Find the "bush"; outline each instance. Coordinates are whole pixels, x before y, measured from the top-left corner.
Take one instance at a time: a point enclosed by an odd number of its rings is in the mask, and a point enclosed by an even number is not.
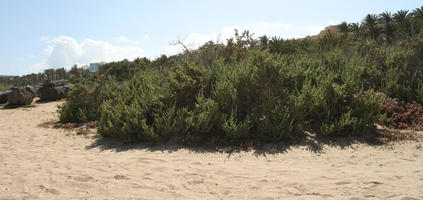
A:
[[[90,94],[89,90],[85,86],[78,84],[69,92],[67,102],[62,105],[60,105],[58,111],[60,120],[65,123],[72,122],[83,122],[96,120],[98,116],[95,108],[93,108],[91,92]]]
[[[193,65],[188,63],[177,67],[168,74],[154,70],[148,70],[131,79],[130,82],[121,84],[120,94],[114,98],[104,101],[101,107],[101,117],[99,123],[99,133],[105,136],[117,137],[129,142],[138,141],[163,141],[173,136],[177,136],[179,142],[187,144],[197,144],[203,142],[234,144],[248,139],[269,140],[282,140],[301,130],[300,120],[295,105],[295,96],[289,92],[288,87],[292,86],[289,70],[282,65],[278,56],[274,57],[267,52],[252,51],[247,54],[248,59],[235,65],[227,65],[222,62],[213,64],[207,68]]]
[[[68,101],[59,108],[60,119],[64,122],[77,122],[98,120],[98,132],[105,137],[116,137],[128,142],[146,141],[151,142],[163,142],[176,136],[179,143],[190,145],[209,143],[220,144],[239,144],[247,141],[276,142],[299,136],[306,130],[320,133],[324,136],[364,134],[377,123],[388,116],[392,127],[402,128],[419,125],[421,105],[423,101],[423,72],[420,66],[423,62],[422,55],[421,39],[413,38],[397,41],[393,38],[388,44],[381,38],[367,38],[366,34],[354,35],[350,33],[339,34],[335,31],[319,36],[315,39],[295,40],[261,37],[256,41],[249,32],[238,33],[225,44],[210,42],[195,50],[188,50],[178,55],[168,57],[162,56],[152,61],[145,59],[137,59],[132,62],[126,60],[105,65],[94,80],[87,80],[70,92]],[[382,107],[385,99],[397,98],[405,103]]]
[[[59,120],[65,123],[74,122],[78,123],[83,122],[95,121],[99,119],[101,114],[99,109],[102,104],[104,100],[114,98],[118,95],[117,84],[114,80],[110,79],[103,79],[105,80],[100,80],[92,85],[84,84],[80,83],[76,84],[68,94],[68,97],[66,102],[58,107]]]
[[[157,73],[154,71],[147,71],[140,74],[129,82],[122,85],[119,95],[112,99],[106,100],[101,107],[101,115],[98,132],[103,136],[118,137],[127,142],[142,141],[162,141],[170,137],[172,134],[177,133],[183,129],[183,117],[185,114],[184,110],[176,106],[173,94],[171,93],[168,81],[163,74]]]
[[[323,135],[347,135],[360,134],[367,128],[371,127],[374,123],[379,121],[382,117],[379,113],[383,103],[383,97],[377,94],[371,90],[366,92],[361,92],[355,93],[347,84],[340,86],[329,81],[325,81],[313,87],[308,81],[299,97],[299,102],[302,112],[307,113],[305,119],[310,124],[318,127],[318,128]]]

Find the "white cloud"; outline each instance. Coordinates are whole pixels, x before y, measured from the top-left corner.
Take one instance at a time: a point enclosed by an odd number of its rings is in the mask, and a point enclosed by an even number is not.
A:
[[[51,54],[53,50],[53,46],[49,46],[51,45],[47,46],[47,47],[44,51],[45,54],[47,55],[51,55]]]
[[[234,29],[241,29],[238,27],[233,26],[235,27],[226,27],[217,32],[215,32],[208,34],[204,34],[194,33],[190,34],[187,38],[182,40],[180,38],[179,41],[181,42],[187,47],[190,49],[195,49],[207,42],[209,41],[222,42],[234,35]],[[171,43],[174,43],[169,45],[164,48],[165,53],[169,55],[176,54],[183,51],[183,47],[181,45],[177,44],[177,41]]]
[[[77,42],[74,38],[66,36],[61,36],[51,39],[42,36],[41,40],[48,44],[47,48],[44,50],[46,57],[42,62],[33,64],[30,68],[31,71],[41,71],[47,68],[69,67],[75,64],[81,65],[90,63],[104,61],[106,62],[117,61],[125,59],[131,60],[135,58],[144,56],[144,50],[137,46],[132,45],[116,46],[104,41],[99,41],[91,39],[86,39],[81,42]],[[123,36],[117,38],[124,42],[125,42],[127,38]]]
[[[40,40],[48,45],[44,50],[45,56],[41,61],[34,64],[30,67],[31,71],[41,71],[47,68],[69,67],[75,64],[81,65],[90,63],[103,61],[108,62],[126,59],[131,60],[135,58],[144,56],[144,50],[139,47],[140,41],[134,40],[125,36],[119,36],[112,39],[113,44],[105,41],[101,41],[90,39],[79,41],[71,37],[65,36],[53,37],[41,37]],[[290,24],[279,22],[259,22],[252,24],[237,25],[224,27],[218,31],[210,33],[191,33],[184,39],[179,40],[191,49],[195,49],[209,41],[225,43],[227,39],[233,37],[236,29],[241,33],[246,30],[248,30],[253,33],[255,38],[265,35],[270,37],[275,36],[287,39],[304,37],[308,35],[316,35],[326,26],[316,25],[310,25],[297,27]],[[182,52],[183,48],[179,45],[169,45],[164,47],[164,53],[170,55]],[[150,39],[150,34],[146,34],[141,37],[145,40]],[[336,22],[329,22],[330,25]]]
[[[32,65],[28,68],[25,70],[23,74],[27,74],[34,73],[42,72],[44,70],[48,68],[45,64],[45,59],[43,62],[39,62]]]

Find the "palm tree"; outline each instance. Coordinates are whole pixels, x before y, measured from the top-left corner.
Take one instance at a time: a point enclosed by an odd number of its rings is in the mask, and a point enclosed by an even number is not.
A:
[[[347,26],[349,26],[349,31],[350,29],[351,33],[353,33],[355,39],[359,38],[361,35],[361,26],[359,22],[355,23],[351,23]]]
[[[339,24],[336,26],[339,30],[344,36],[348,36],[347,35],[349,31],[349,28],[347,22],[343,21],[343,22]]]
[[[380,14],[380,20],[383,26],[383,32],[386,36],[388,43],[391,43],[391,40],[394,33],[393,18],[392,14],[391,13],[386,11]]]
[[[423,6],[419,7],[421,8],[417,8],[412,12],[413,20],[413,28],[416,32],[417,33],[423,30]]]
[[[421,8],[416,8],[412,13],[413,16],[418,19],[423,20],[423,6],[419,7]]]
[[[393,15],[395,22],[400,23],[405,21],[408,15],[409,11],[407,10],[400,10],[398,11]]]
[[[377,25],[378,25],[378,16],[373,14],[368,14],[363,21],[363,24],[371,38],[371,39],[376,40],[379,34],[379,29]]]
[[[413,24],[408,10],[398,10],[393,16],[394,21],[396,24],[398,28],[397,28],[399,32],[400,35],[407,34],[408,34],[409,37],[411,37],[413,32]]]

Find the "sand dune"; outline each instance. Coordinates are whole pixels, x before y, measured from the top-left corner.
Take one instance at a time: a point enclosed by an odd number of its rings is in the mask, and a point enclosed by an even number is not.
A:
[[[220,153],[199,149],[179,149],[172,145],[150,148],[138,148],[99,140],[92,136],[81,136],[57,129],[38,127],[40,123],[56,118],[56,106],[60,103],[45,103],[29,108],[7,109],[0,110],[0,199],[352,199],[399,199],[404,200],[423,199],[423,141],[409,141],[397,142],[392,145],[372,146],[365,144],[354,144],[344,149],[339,147],[325,146],[321,153],[314,153],[303,147],[291,148],[282,153],[274,154],[249,152],[233,153]]]

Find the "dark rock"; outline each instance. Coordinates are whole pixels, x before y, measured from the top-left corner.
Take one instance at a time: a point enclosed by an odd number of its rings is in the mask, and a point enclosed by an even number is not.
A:
[[[52,82],[47,82],[43,84],[42,87],[42,88],[53,87],[58,86],[56,83]]]
[[[38,92],[38,90],[43,86],[39,84],[34,84],[36,85],[32,85],[32,86],[34,89],[36,93],[36,96],[40,97],[38,96],[40,96]]]
[[[53,83],[46,83],[48,84],[44,84],[38,91],[40,98],[40,100],[45,101],[52,101],[61,99],[67,97],[67,93],[69,92],[72,87],[72,85],[57,85]]]
[[[9,93],[7,98],[8,98],[9,105],[30,105],[35,97],[35,95],[23,87],[13,87],[11,92]]]
[[[37,92],[36,88],[32,87],[34,86],[29,85],[25,87],[26,90],[31,93],[35,96],[37,96],[37,93],[36,90]]]
[[[8,94],[12,91],[11,90],[8,90],[4,91],[0,91],[0,104],[2,104],[6,103],[8,98],[7,99]]]

